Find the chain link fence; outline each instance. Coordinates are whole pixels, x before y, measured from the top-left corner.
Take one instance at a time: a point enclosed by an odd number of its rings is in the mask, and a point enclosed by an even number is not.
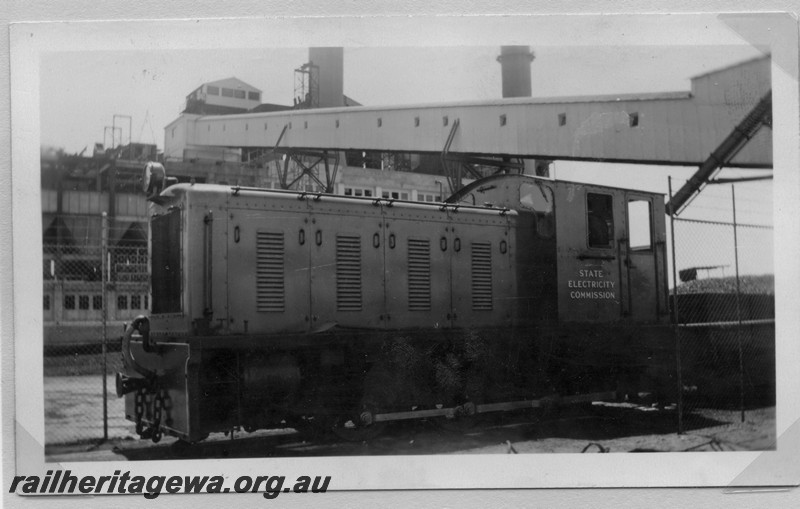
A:
[[[150,306],[147,242],[127,242],[123,233],[108,227],[109,220],[101,220],[101,236],[95,235],[81,242],[74,241],[77,235],[65,236],[71,242],[56,244],[45,242],[43,250],[43,289],[45,433],[46,445],[100,441],[134,435],[124,418],[124,402],[115,395],[115,373],[122,368],[119,339],[122,335],[124,325],[140,314],[146,313]],[[116,245],[108,246],[108,239],[117,239]]]
[[[730,216],[730,221],[691,219],[672,217],[674,270],[672,294],[674,316],[677,326],[677,341],[680,382],[682,387],[681,428],[691,428],[695,420],[703,419],[709,408],[741,411],[741,422],[745,421],[747,412],[762,412],[775,405],[775,311],[773,253],[773,230],[771,226],[737,222],[735,193],[732,187],[704,189],[710,196],[704,203],[716,203],[716,207],[697,207],[715,209],[717,217]],[[747,197],[744,209],[771,210],[770,198],[747,193],[739,192]],[[707,210],[702,216],[714,216],[714,212]]]

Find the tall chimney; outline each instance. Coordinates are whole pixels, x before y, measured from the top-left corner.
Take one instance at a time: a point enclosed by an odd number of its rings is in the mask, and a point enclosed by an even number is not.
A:
[[[529,46],[502,46],[500,55],[496,60],[501,64],[502,94],[504,98],[527,97],[532,97],[531,76],[531,64],[535,57]],[[524,159],[524,173],[528,175],[534,175],[542,177],[549,177],[549,167],[553,161],[538,159]]]
[[[316,103],[320,108],[344,106],[343,79],[343,47],[311,47],[309,50],[309,62],[318,67],[318,97]]]
[[[500,55],[496,60],[501,64],[502,82],[502,94],[504,98],[517,97],[530,97],[532,93],[531,90],[531,64],[534,59],[534,55],[529,46],[502,46]]]

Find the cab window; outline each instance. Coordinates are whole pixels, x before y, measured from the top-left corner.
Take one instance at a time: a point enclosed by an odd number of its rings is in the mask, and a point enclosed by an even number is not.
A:
[[[587,193],[587,215],[588,243],[589,247],[600,248],[611,248],[614,237],[612,196],[607,194]]]
[[[650,201],[643,199],[632,199],[628,201],[628,211],[629,245],[631,250],[649,250],[652,246],[652,218]]]
[[[520,187],[520,204],[521,208],[534,211],[536,216],[536,233],[543,238],[550,238],[555,234],[554,213],[554,205],[553,192],[551,188],[541,183],[538,182],[534,183],[523,183]]]

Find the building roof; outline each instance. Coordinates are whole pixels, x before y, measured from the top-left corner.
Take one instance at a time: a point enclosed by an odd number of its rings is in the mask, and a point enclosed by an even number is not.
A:
[[[249,110],[249,113],[268,112],[284,111],[294,109],[290,106],[281,105],[275,104],[267,103],[263,103]]]
[[[209,85],[213,86],[229,88],[238,89],[255,92],[261,92],[261,90],[252,86],[245,82],[239,79],[234,77],[224,79],[205,83],[205,85]]]
[[[363,106],[361,103],[346,95],[344,95],[344,106]]]
[[[766,54],[761,56],[755,57],[751,59],[740,62],[735,63],[724,67],[713,69],[704,73],[696,75],[691,77],[692,80],[694,80],[737,68],[741,68],[756,62],[771,60],[771,54]]]
[[[188,113],[200,115],[224,115],[245,113],[249,110],[242,108],[227,106],[211,104],[201,101],[187,101],[186,107],[183,113]]]

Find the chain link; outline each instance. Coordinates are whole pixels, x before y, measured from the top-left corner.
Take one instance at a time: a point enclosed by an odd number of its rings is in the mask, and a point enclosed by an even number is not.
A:
[[[144,431],[142,419],[144,410],[144,398],[145,392],[144,388],[141,388],[136,391],[134,402],[134,416],[136,427],[136,433],[141,437]]]
[[[161,423],[164,409],[169,410],[167,406],[168,396],[162,387],[151,393],[156,395],[153,400],[152,415],[152,423],[145,428],[143,420],[145,397],[148,392],[144,387],[136,391],[134,403],[134,416],[136,424],[136,432],[141,438],[146,439],[150,438],[155,443],[159,442],[163,435],[161,428]]]
[[[156,393],[153,405],[153,422],[151,427],[152,431],[152,442],[157,443],[162,439],[162,432],[160,427],[162,416],[162,409],[164,405],[164,391],[161,387]]]

